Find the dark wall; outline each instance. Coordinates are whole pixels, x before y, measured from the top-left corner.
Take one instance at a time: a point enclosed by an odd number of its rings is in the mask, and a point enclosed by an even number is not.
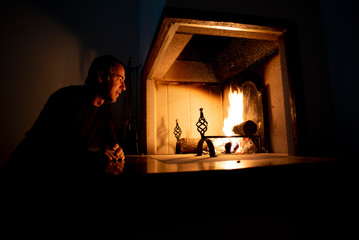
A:
[[[358,138],[359,134],[359,128],[357,127],[359,115],[359,93],[358,95],[359,84],[357,70],[357,66],[359,66],[359,48],[358,44],[359,28],[359,16],[357,11],[359,8],[359,2],[354,0],[347,0],[343,1],[337,0],[321,0],[321,9],[327,59],[330,76],[331,92],[333,99],[333,104],[335,112],[336,128],[338,132],[339,146],[336,147],[340,154],[354,156],[359,142]]]
[[[50,94],[59,88],[73,84],[83,84],[89,65],[96,56],[103,54],[112,54],[126,63],[131,56],[133,65],[138,65],[139,47],[139,1],[72,1],[62,0],[46,1],[36,0],[34,1],[12,1],[1,6],[0,11],[0,50],[1,54],[0,63],[0,98],[2,103],[0,123],[0,166],[5,162],[9,155],[23,138],[26,131],[30,129]],[[116,116],[121,113],[121,102],[115,104],[114,111]]]

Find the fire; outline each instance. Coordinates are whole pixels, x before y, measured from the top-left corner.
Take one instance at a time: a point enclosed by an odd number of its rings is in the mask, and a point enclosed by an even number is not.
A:
[[[239,89],[233,91],[231,86],[229,92],[229,99],[228,116],[224,120],[224,124],[222,130],[225,136],[231,136],[235,135],[232,129],[234,126],[244,122],[243,115],[243,92]],[[227,148],[229,145],[231,153],[243,153],[241,145],[241,140],[238,138],[224,138],[220,139],[214,139],[214,144],[217,152],[227,152]]]
[[[224,120],[224,124],[222,130],[225,136],[232,136],[237,135],[233,131],[233,127],[240,124],[244,122],[243,109],[244,111],[244,102],[243,97],[244,95],[241,89],[232,90],[230,86],[228,98],[229,99],[228,116]],[[250,138],[246,137],[230,137],[226,138],[215,138],[211,139],[215,147],[215,152],[226,153],[234,153],[238,154],[249,153],[256,153],[257,149],[254,143]]]
[[[244,122],[243,115],[243,92],[239,89],[238,89],[234,91],[233,92],[232,87],[230,87],[229,92],[229,102],[228,113],[228,117],[224,119],[224,125],[222,130],[225,135],[228,136],[234,135],[233,128],[234,126]]]

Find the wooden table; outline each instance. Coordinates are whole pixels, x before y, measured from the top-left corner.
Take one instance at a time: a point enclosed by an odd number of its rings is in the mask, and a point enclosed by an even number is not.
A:
[[[297,156],[288,156],[287,154],[265,153],[258,153],[254,154],[223,154],[216,157],[211,157],[208,155],[197,156],[194,154],[183,154],[161,155],[130,155],[126,156],[125,165],[125,172],[129,174],[149,174],[172,173],[197,172],[210,171],[214,174],[214,171],[219,171],[234,170],[254,168],[260,168],[278,166],[306,165],[310,164],[331,163],[338,161],[338,159],[330,158],[321,158]]]

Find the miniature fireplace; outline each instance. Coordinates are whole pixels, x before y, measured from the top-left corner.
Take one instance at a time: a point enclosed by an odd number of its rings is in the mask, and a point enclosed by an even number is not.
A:
[[[201,113],[200,108],[208,124],[205,136],[227,136],[235,133],[225,133],[224,128],[231,129],[246,121],[254,122],[256,126],[255,135],[260,137],[260,144],[254,140],[257,152],[284,153],[295,156],[296,142],[296,122],[294,98],[290,85],[290,80],[287,67],[286,48],[287,41],[286,36],[287,28],[264,24],[252,24],[247,21],[214,21],[209,14],[204,20],[196,16],[183,18],[166,12],[163,16],[146,62],[142,77],[142,131],[147,134],[141,141],[148,154],[173,154],[178,153],[178,140],[173,133],[177,123],[181,130],[181,139],[197,141],[201,138],[196,125]],[[226,127],[225,123],[232,117],[232,125]]]

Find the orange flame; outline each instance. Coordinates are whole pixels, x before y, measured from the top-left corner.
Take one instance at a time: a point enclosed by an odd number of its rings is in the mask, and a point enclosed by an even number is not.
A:
[[[229,97],[228,95],[229,101],[228,114],[227,118],[224,119],[224,125],[222,130],[225,135],[226,136],[230,136],[234,135],[233,128],[234,126],[244,122],[243,115],[243,92],[239,89],[233,91],[231,86],[229,92]],[[242,151],[240,140],[237,138],[229,138],[225,140],[232,143],[230,151],[233,152],[237,153],[241,153]]]
[[[232,87],[230,87],[229,92],[229,102],[230,104],[227,110],[228,110],[228,117],[224,119],[224,125],[222,130],[225,135],[228,136],[234,135],[234,133],[232,130],[234,126],[244,122],[243,117],[243,92],[239,89],[238,89],[234,91],[233,92]]]

